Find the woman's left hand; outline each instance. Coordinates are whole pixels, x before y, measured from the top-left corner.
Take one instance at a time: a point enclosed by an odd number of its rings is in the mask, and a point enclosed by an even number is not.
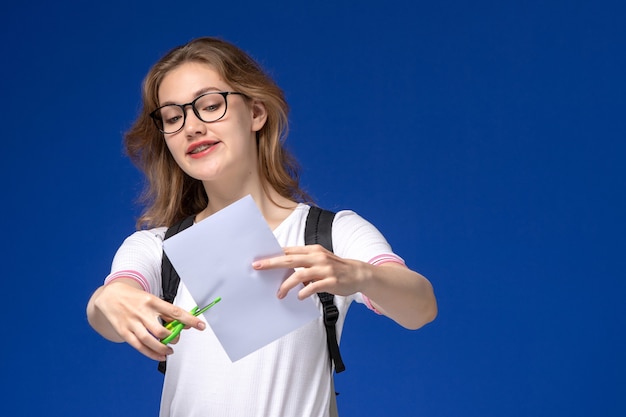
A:
[[[433,320],[437,313],[436,301],[431,284],[426,278],[402,265],[390,262],[376,266],[371,264],[355,260],[341,258],[319,245],[301,246],[283,248],[284,255],[253,262],[253,268],[260,270],[282,268],[295,269],[294,273],[283,282],[277,293],[278,298],[284,298],[288,292],[302,284],[305,286],[298,291],[298,299],[304,299],[318,292],[326,292],[337,295],[346,296],[359,292],[368,297],[373,308],[409,329],[416,329]]]
[[[283,282],[278,291],[278,298],[284,298],[289,291],[301,284],[306,285],[298,293],[298,298],[303,299],[319,292],[326,292],[338,295],[347,296],[360,291],[363,282],[366,278],[368,264],[354,260],[340,258],[320,245],[306,245],[308,246],[289,247],[283,248],[284,255],[257,261],[253,263],[253,267],[258,270],[263,270],[281,268],[292,268],[297,270]]]

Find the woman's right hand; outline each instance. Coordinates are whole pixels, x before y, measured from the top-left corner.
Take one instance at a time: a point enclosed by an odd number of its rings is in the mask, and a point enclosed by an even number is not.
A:
[[[166,322],[176,319],[187,326],[201,330],[205,329],[205,323],[199,318],[181,308],[144,291],[134,279],[119,278],[112,282],[99,288],[92,296],[87,307],[87,314],[89,322],[95,330],[107,339],[116,342],[126,342],[146,356],[154,360],[162,361],[174,350],[169,346],[159,342],[171,333],[162,325],[161,319]]]

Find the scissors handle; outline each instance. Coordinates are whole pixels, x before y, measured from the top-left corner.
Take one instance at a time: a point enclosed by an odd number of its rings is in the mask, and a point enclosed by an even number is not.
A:
[[[183,329],[184,329],[185,325],[178,320],[174,320],[164,325],[166,326],[164,327],[172,332],[172,333],[163,339],[161,339],[161,343],[168,344],[178,336]],[[197,306],[190,310],[190,313],[197,317],[201,314],[205,312],[216,304],[221,301],[221,297],[218,297],[209,304],[201,309]]]

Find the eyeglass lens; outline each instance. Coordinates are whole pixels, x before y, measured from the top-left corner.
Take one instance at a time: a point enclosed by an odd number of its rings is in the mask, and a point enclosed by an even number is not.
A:
[[[221,93],[209,93],[199,97],[191,103],[197,116],[204,122],[212,122],[224,117],[226,110],[226,98]],[[155,112],[155,120],[159,129],[165,133],[175,133],[183,127],[186,118],[184,113],[183,106],[175,104],[171,104],[162,107]]]

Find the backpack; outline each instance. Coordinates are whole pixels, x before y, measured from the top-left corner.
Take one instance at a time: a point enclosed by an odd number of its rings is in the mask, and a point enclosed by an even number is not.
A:
[[[305,245],[320,244],[326,249],[332,252],[332,224],[335,213],[311,205],[305,224]],[[334,295],[326,292],[322,292],[318,294],[323,307],[323,318],[326,331],[330,360],[335,364],[335,372],[340,373],[346,369],[340,353],[335,326],[340,313],[334,303]],[[165,253],[163,251],[162,266],[162,287],[164,300],[172,303],[177,293],[180,278]],[[193,225],[195,216],[191,216],[168,228],[164,240]],[[165,373],[166,369],[166,362],[162,360],[157,367],[160,372]]]

